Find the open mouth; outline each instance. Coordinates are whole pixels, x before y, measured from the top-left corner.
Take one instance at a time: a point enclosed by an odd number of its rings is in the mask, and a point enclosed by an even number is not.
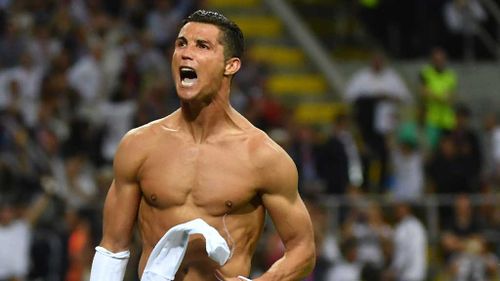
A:
[[[184,86],[190,86],[194,85],[197,79],[197,74],[195,70],[191,68],[187,67],[181,67],[180,70],[180,74],[181,84]]]

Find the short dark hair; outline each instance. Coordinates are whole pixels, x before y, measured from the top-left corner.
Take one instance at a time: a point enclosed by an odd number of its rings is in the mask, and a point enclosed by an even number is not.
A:
[[[204,10],[197,10],[190,15],[183,21],[182,26],[183,26],[189,22],[195,22],[212,24],[218,27],[222,32],[222,42],[224,46],[224,55],[226,59],[233,57],[242,58],[244,50],[244,41],[243,34],[241,30],[238,25],[223,15],[217,12]]]

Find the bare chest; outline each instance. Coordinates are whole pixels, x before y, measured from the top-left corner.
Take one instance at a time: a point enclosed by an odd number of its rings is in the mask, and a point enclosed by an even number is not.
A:
[[[236,209],[248,203],[255,197],[257,185],[256,176],[244,150],[236,144],[226,145],[194,145],[176,143],[169,145],[162,145],[150,154],[144,163],[141,174],[140,184],[144,198],[150,205],[158,209],[166,209],[181,206],[198,207],[212,215],[220,215],[232,209]]]

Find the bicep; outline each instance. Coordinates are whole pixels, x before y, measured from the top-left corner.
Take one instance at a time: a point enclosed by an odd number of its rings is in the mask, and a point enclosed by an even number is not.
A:
[[[141,156],[137,149],[136,145],[132,142],[125,140],[120,145],[115,156],[114,163],[114,179],[108,191],[104,205],[103,216],[103,239],[100,246],[112,251],[123,250],[127,248],[132,237],[133,230],[137,216],[141,195],[140,187],[138,177],[138,171],[142,161]]]
[[[303,201],[298,194],[297,183],[297,170],[293,164],[284,165],[280,170],[273,172],[273,179],[270,181],[269,186],[262,195],[263,204],[269,214],[278,233],[287,248],[293,247],[295,243],[300,243],[313,244],[313,233],[311,219]]]
[[[292,200],[276,195],[270,195],[263,196],[264,204],[271,218],[276,229],[286,248],[289,248],[293,246],[297,243],[304,243],[311,244],[313,241],[313,235],[312,224],[307,210],[301,198],[297,195],[297,198]]]
[[[136,221],[138,208],[140,200],[140,192],[138,186],[135,184],[117,184],[116,179],[111,185],[106,198],[103,214],[103,239],[101,245],[105,248],[114,252],[124,250],[127,248],[131,240],[134,226]]]

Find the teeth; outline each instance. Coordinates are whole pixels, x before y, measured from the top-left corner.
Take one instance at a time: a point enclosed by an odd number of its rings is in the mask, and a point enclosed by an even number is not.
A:
[[[181,76],[181,85],[187,87],[193,86],[196,82],[197,78],[194,69],[189,67],[182,67],[180,68]],[[191,78],[189,78],[193,76],[195,77]]]
[[[181,79],[181,84],[184,86],[188,86],[186,87],[192,86],[194,85],[197,79],[193,79],[185,78],[182,80]]]

